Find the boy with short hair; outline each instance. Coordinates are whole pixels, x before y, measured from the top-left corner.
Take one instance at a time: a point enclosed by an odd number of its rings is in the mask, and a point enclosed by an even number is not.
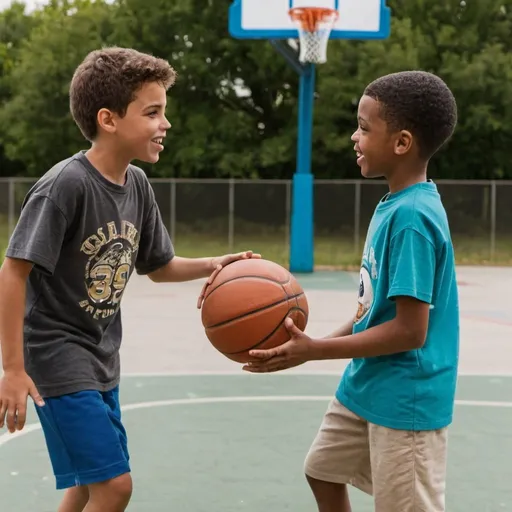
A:
[[[249,252],[212,258],[191,259],[175,256],[173,246],[160,215],[153,191],[144,172],[130,163],[135,159],[156,164],[167,131],[171,126],[165,116],[166,92],[175,82],[175,72],[167,61],[130,49],[113,47],[91,52],[75,71],[70,88],[70,106],[73,118],[92,147],[57,164],[38,181],[25,198],[20,218],[10,241],[0,273],[0,334],[4,374],[0,382],[0,429],[6,423],[10,432],[23,429],[28,395],[34,399],[45,437],[58,489],[67,489],[58,512],[122,512],[128,504],[132,490],[126,432],[122,423],[119,400],[121,325],[120,303],[127,283],[134,269],[155,282],[187,281],[211,276],[213,271],[240,258],[260,257]]]
[[[249,372],[272,372],[299,365],[310,360],[351,358],[306,459],[305,471],[320,512],[347,512],[351,509],[346,485],[350,484],[373,495],[377,512],[441,512],[445,510],[445,491],[448,424],[452,422],[458,363],[459,339],[459,311],[453,247],[447,217],[435,184],[427,178],[427,166],[430,159],[452,135],[457,121],[456,103],[452,93],[440,78],[427,72],[411,71],[386,75],[368,85],[359,103],[358,128],[352,137],[362,175],[368,178],[385,177],[390,191],[378,204],[370,224],[362,259],[357,312],[352,320],[324,339],[311,339],[286,319],[292,339],[281,347],[250,352],[259,360],[244,367]]]

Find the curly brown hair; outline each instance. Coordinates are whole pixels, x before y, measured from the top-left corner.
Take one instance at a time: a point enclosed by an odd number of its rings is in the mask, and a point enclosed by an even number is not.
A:
[[[176,72],[167,61],[133,49],[116,47],[109,47],[93,51],[89,53],[75,71],[70,86],[70,107],[71,113],[77,125],[86,139],[93,142],[97,135],[97,124],[96,119],[98,111],[103,108],[108,109],[123,117],[129,105],[135,98],[137,91],[146,83],[157,82],[168,90],[174,83],[176,79]]]

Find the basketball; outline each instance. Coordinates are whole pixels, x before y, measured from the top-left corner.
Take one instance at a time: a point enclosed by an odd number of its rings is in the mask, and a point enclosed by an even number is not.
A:
[[[295,277],[286,269],[272,261],[254,258],[234,262],[222,268],[206,291],[202,307],[202,321],[207,338],[217,350],[233,361],[244,363],[254,360],[248,353],[251,349],[269,349],[280,345],[289,340],[290,336],[284,324],[286,317],[291,317],[298,328],[304,331],[308,319],[309,309],[306,295]]]

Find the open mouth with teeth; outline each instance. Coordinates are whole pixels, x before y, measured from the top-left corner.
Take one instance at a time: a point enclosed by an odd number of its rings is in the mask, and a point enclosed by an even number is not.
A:
[[[150,141],[152,142],[159,147],[160,150],[162,150],[164,149],[163,142],[163,138],[162,137],[158,138],[155,138]]]

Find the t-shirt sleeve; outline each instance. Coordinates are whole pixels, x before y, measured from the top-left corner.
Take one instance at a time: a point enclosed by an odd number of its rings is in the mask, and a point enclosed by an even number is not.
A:
[[[46,273],[52,275],[59,259],[67,228],[67,220],[61,209],[48,197],[44,195],[34,194],[28,199],[21,212],[19,220],[11,237],[6,253],[7,257],[31,261],[36,269]]]
[[[435,275],[436,258],[434,245],[424,236],[414,229],[407,228],[402,230],[392,238],[389,253],[389,286],[388,299],[400,296],[409,296],[430,304],[432,299]]]
[[[156,201],[154,201],[143,227],[142,227],[136,264],[136,269],[137,273],[142,275],[151,273],[165,265],[174,258],[174,249],[170,237],[164,224],[158,207]]]

